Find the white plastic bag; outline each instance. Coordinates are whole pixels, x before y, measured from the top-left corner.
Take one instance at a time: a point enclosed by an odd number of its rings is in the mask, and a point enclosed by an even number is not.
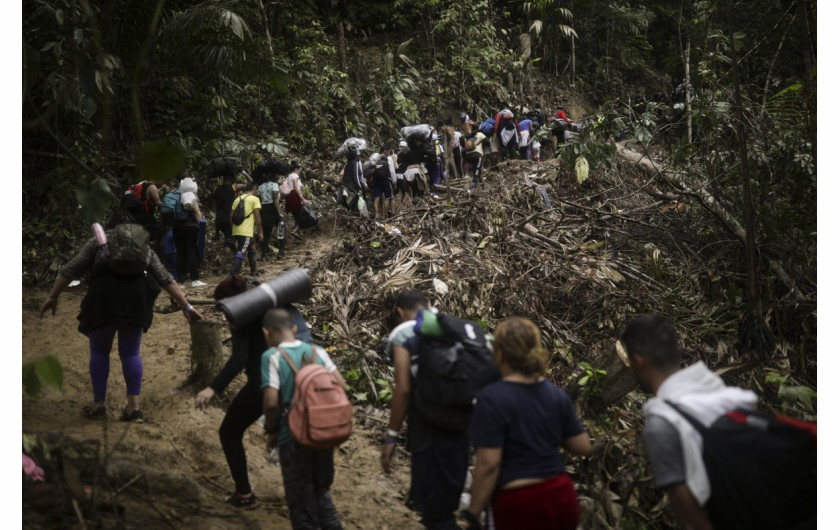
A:
[[[360,138],[355,137],[351,137],[346,139],[342,145],[338,148],[337,153],[338,156],[345,156],[351,146],[355,146],[357,152],[361,152],[365,150],[367,146],[365,140]]]
[[[195,193],[191,191],[182,192],[181,197],[181,203],[187,211],[195,211],[195,206],[198,201],[197,197]]]
[[[433,129],[431,125],[425,124],[419,124],[417,125],[403,127],[400,131],[401,135],[406,139],[415,138],[423,139],[427,138]]]
[[[179,188],[182,192],[182,193],[187,192],[197,193],[198,189],[197,184],[191,177],[186,177],[180,181]]]

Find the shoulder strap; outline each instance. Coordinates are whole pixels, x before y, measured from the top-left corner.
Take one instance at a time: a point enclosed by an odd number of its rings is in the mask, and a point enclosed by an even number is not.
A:
[[[688,413],[678,406],[673,402],[669,400],[663,400],[675,410],[682,416],[703,436],[704,436],[709,429],[704,425],[696,418]]]
[[[278,347],[279,352],[280,351],[287,363],[291,368],[295,374],[296,375],[298,374],[299,370],[299,369],[292,360],[290,356],[287,351],[283,349]]]

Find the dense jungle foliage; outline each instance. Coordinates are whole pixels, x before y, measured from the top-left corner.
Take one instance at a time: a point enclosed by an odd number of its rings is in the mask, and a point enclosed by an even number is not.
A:
[[[777,1],[567,0],[444,2],[437,0],[357,1],[185,0],[34,0],[23,4],[23,261],[34,266],[70,250],[89,233],[89,224],[113,209],[122,188],[141,179],[169,181],[182,172],[202,176],[209,159],[219,154],[237,156],[246,167],[269,155],[331,159],[335,148],[347,135],[361,135],[378,145],[398,139],[398,127],[419,122],[456,121],[461,110],[480,120],[505,106],[541,104],[546,111],[573,100],[589,128],[559,153],[571,164],[584,157],[595,172],[614,165],[615,144],[607,139],[632,139],[664,161],[690,190],[703,190],[747,229],[745,247],[725,224],[697,227],[698,254],[722,244],[735,249],[727,266],[735,280],[726,288],[753,308],[775,302],[792,284],[813,296],[778,329],[798,328],[793,322],[816,308],[816,3],[808,0]],[[634,106],[636,95],[670,94],[684,80],[690,83],[694,99]],[[779,262],[796,283],[763,286],[752,272]],[[815,352],[815,315],[798,332]],[[34,280],[47,280],[51,269],[42,267]]]
[[[90,223],[111,217],[126,186],[144,179],[172,183],[183,173],[197,178],[204,200],[217,182],[205,175],[208,162],[217,155],[236,156],[247,169],[266,157],[304,160],[304,179],[317,178],[323,202],[329,201],[326,183],[338,179],[336,149],[347,136],[362,136],[374,147],[395,146],[402,126],[419,123],[457,123],[462,111],[479,121],[505,107],[554,109],[561,103],[585,129],[551,155],[562,160],[541,166],[559,183],[551,200],[569,199],[579,216],[553,225],[573,233],[577,219],[588,219],[606,234],[623,214],[633,215],[634,237],[626,236],[622,267],[640,274],[621,286],[624,305],[602,285],[599,297],[576,300],[594,315],[610,304],[622,308],[680,306],[682,316],[701,307],[683,326],[695,344],[703,344],[728,379],[756,390],[780,412],[816,420],[817,177],[816,4],[814,0],[477,0],[468,3],[432,0],[30,0],[23,3],[23,281],[45,287],[90,232]],[[354,226],[356,246],[335,247],[318,273],[334,289],[320,291],[324,330],[342,327],[333,314],[344,311],[346,329],[359,297],[332,269],[355,260],[361,275],[376,272],[367,260],[385,237],[371,224]],[[580,346],[617,333],[583,322],[576,342],[552,331],[552,355],[579,373],[562,375],[588,403],[600,392],[606,371]],[[625,412],[592,408],[589,417],[603,432],[603,455],[634,478],[619,501],[627,506],[643,465],[627,426],[639,423],[635,403]],[[349,382],[373,405],[384,406],[390,400],[391,375],[386,367],[370,376],[363,355],[380,336],[365,329],[370,344],[344,340]],[[515,189],[504,197],[472,197],[471,211],[448,211],[451,219],[485,218],[513,225],[502,207],[522,199]],[[24,381],[61,385],[61,365],[24,365]],[[572,259],[550,257],[535,234],[505,248],[525,245],[554,269],[571,268]],[[589,285],[589,269],[553,276],[574,298]],[[701,213],[666,224],[654,214],[688,204]],[[590,466],[605,492],[622,478],[604,463]],[[576,233],[573,247],[584,252],[605,244],[609,236]],[[651,494],[636,506],[658,522],[664,505]],[[464,280],[463,300],[485,303],[489,291]],[[391,308],[388,292],[368,314],[384,323]],[[534,282],[521,291],[537,302],[548,289]],[[521,166],[497,166],[504,170],[489,175],[499,183]],[[690,282],[697,299],[685,301],[680,287]],[[633,197],[662,201],[633,210]],[[522,226],[534,218],[523,198]],[[648,166],[627,157],[630,152],[645,155]],[[718,348],[720,335],[733,344],[738,348]],[[518,280],[534,271],[529,262]],[[480,236],[470,225],[465,237]],[[445,208],[461,207],[446,198]]]

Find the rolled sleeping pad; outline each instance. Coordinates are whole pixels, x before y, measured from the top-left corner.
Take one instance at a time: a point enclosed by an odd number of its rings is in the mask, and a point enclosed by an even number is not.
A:
[[[262,318],[267,310],[306,300],[312,295],[312,288],[308,269],[294,268],[271,280],[262,283],[257,287],[248,290],[235,296],[218,301],[216,306],[224,312],[232,329],[240,329],[257,318]]]

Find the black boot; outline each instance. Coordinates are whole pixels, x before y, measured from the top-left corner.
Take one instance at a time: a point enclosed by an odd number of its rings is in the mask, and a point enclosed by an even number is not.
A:
[[[231,271],[231,276],[238,274],[241,270],[243,262],[243,258],[235,257],[233,265]]]

